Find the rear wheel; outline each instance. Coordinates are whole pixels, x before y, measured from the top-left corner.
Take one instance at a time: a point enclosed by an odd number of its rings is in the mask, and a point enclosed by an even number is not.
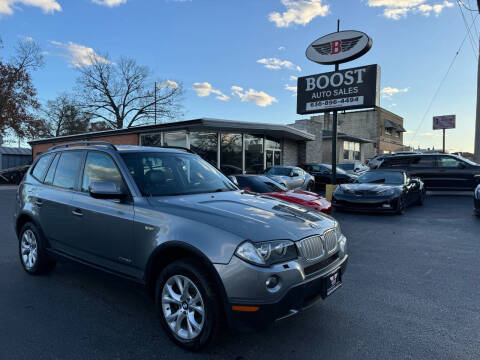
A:
[[[190,351],[198,351],[208,344],[218,335],[223,323],[223,312],[216,287],[209,275],[197,261],[185,259],[173,262],[166,267],[159,276],[156,283],[155,300],[162,325],[169,336],[176,344]]]
[[[25,271],[30,274],[34,275],[47,273],[55,267],[55,262],[47,253],[45,249],[45,240],[40,232],[34,224],[27,222],[22,228],[19,238],[19,254],[21,263]]]

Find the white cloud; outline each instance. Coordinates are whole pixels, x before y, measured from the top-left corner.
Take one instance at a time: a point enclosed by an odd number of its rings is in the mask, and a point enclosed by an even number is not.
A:
[[[287,49],[283,46],[282,46],[278,47],[278,49],[279,51],[283,51]]]
[[[235,86],[231,86],[232,94],[240,98],[242,102],[250,101],[255,103],[257,105],[263,107],[269,106],[273,103],[279,101],[275,97],[271,96],[266,93],[262,91],[257,91],[253,89],[249,89],[248,91],[244,91],[243,87]]]
[[[277,27],[287,27],[293,23],[305,26],[316,17],[319,16],[325,17],[329,12],[329,6],[323,4],[324,0],[281,0],[282,4],[288,9],[283,13],[275,12],[269,13],[269,21],[274,22]]]
[[[74,67],[91,66],[94,62],[105,63],[105,64],[109,63],[109,60],[98,55],[92,48],[81,45],[71,42],[66,43],[62,43],[57,41],[51,41],[51,43],[57,47],[65,50],[67,54],[61,55],[67,58]]]
[[[292,75],[288,78],[293,81],[297,81],[299,79],[297,78],[299,77],[295,76]]]
[[[285,89],[292,92],[293,93],[292,96],[295,96],[297,93],[297,86],[291,86],[287,84],[285,84]]]
[[[158,86],[161,87],[165,87],[175,89],[179,87],[179,84],[176,82],[171,80],[168,80],[158,83]]]
[[[55,0],[0,0],[0,14],[4,14],[11,15],[13,14],[17,4],[22,4],[26,6],[31,6],[40,8],[45,13],[53,13],[56,11],[61,11],[62,9],[59,3]]]
[[[97,4],[109,7],[114,7],[118,6],[127,2],[127,0],[93,0],[91,1]]]
[[[400,93],[405,93],[409,91],[409,88],[400,89],[396,88],[388,87],[386,87],[381,90],[381,93],[384,98],[390,98],[394,95]]]
[[[212,93],[217,95],[216,98],[217,99],[222,101],[226,101],[230,100],[230,97],[224,94],[219,90],[213,88],[211,84],[207,82],[203,82],[201,83],[197,82],[193,84],[193,88],[199,97],[206,97],[211,95]]]
[[[421,133],[420,136],[431,137],[436,137],[443,136],[442,132],[423,132],[425,133]]]
[[[277,58],[263,58],[258,60],[257,59],[257,63],[263,64],[265,68],[277,70],[283,68],[290,69],[294,69],[300,72],[301,70],[300,66],[297,66],[290,61],[286,60],[281,60]]]
[[[379,7],[383,8],[383,15],[388,18],[396,20],[406,17],[409,12],[422,14],[424,16],[428,17],[432,12],[437,16],[441,13],[444,8],[449,8],[454,6],[454,3],[446,0],[441,3],[437,3],[433,4],[426,1],[428,0],[368,0],[368,6],[373,7]]]

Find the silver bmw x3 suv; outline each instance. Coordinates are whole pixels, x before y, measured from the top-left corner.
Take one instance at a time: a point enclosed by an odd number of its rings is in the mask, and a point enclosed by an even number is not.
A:
[[[262,195],[240,190],[214,167],[196,155],[183,149],[118,146],[100,142],[66,144],[52,148],[38,157],[19,187],[15,213],[15,222],[21,265],[31,275],[52,271],[57,259],[66,258],[143,283],[155,301],[163,327],[174,342],[187,349],[198,350],[218,335],[224,324],[238,330],[254,329],[294,314],[320,299],[325,298],[341,286],[347,264],[346,239],[336,221],[329,216]]]

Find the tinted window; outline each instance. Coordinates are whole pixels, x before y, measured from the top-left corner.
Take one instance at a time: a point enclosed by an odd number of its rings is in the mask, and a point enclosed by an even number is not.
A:
[[[66,152],[63,152],[58,163],[54,178],[53,185],[64,188],[70,189],[74,189],[80,168],[83,156],[83,152],[75,151],[70,151]]]
[[[438,160],[438,167],[451,168],[460,168],[462,163],[462,162],[454,158],[450,157],[438,157],[437,162]]]
[[[385,159],[381,166],[381,167],[398,168],[405,168],[409,165],[411,158],[387,158],[389,159]]]
[[[421,157],[418,157],[413,159],[412,164],[411,162],[410,167],[415,168],[428,168],[435,167],[435,161],[434,157],[430,156],[425,156]]]
[[[261,193],[276,192],[285,191],[288,190],[281,185],[272,181],[272,180],[267,177],[244,177],[236,176],[237,182],[240,188],[249,190],[254,192]]]
[[[53,156],[53,154],[48,154],[43,156],[37,161],[37,162],[35,166],[32,171],[32,175],[38,180],[42,181],[46,170]]]
[[[388,184],[392,184],[397,185],[404,184],[405,178],[404,173],[400,172],[383,172],[371,171],[373,172],[368,172],[360,176],[356,181],[358,183],[371,183]]]
[[[280,176],[290,176],[292,170],[291,168],[279,167],[273,167],[267,172],[269,175]]]
[[[44,181],[45,184],[51,185],[53,182],[55,171],[60,157],[60,153],[56,153],[55,157],[50,166]]]
[[[199,157],[194,155],[179,153],[166,153],[130,152],[121,154],[127,166],[143,195],[148,196],[182,195],[237,190],[237,188],[223,175],[215,168]]]
[[[86,159],[82,182],[81,191],[88,192],[89,187],[92,182],[97,182],[104,181],[113,182],[119,190],[124,191],[126,190],[122,177],[112,158],[106,154],[98,152],[89,152]]]

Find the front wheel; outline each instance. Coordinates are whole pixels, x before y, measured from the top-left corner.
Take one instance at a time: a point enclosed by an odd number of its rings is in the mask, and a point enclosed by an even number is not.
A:
[[[168,265],[160,274],[156,283],[155,299],[161,322],[169,337],[178,345],[190,351],[199,351],[218,335],[222,325],[222,309],[219,296],[214,283],[203,267],[194,260],[179,260]]]
[[[423,206],[424,204],[425,199],[426,195],[425,191],[421,192],[421,193],[419,197],[419,199],[418,199],[416,204],[419,206]]]
[[[396,213],[398,215],[403,215],[405,211],[406,203],[406,201],[404,197],[403,196],[398,199],[398,203]]]

